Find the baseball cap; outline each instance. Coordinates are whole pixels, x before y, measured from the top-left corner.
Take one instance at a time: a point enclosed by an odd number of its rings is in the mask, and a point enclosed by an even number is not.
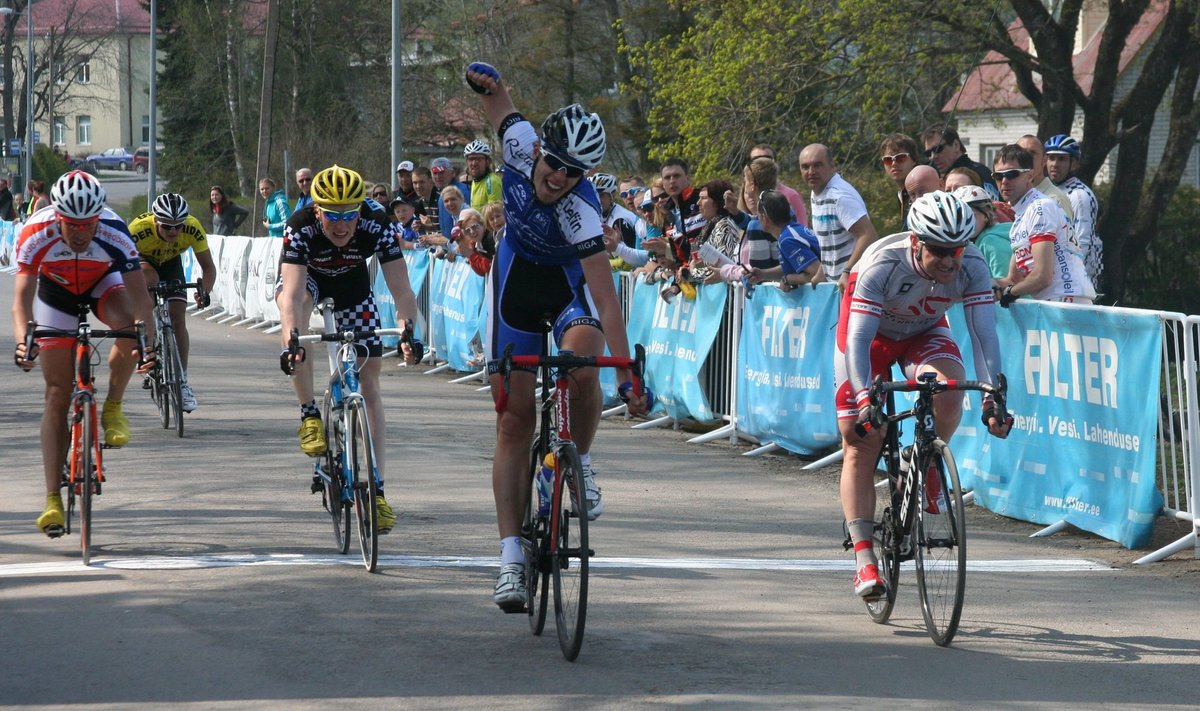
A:
[[[444,157],[434,158],[431,164],[431,171],[436,172],[448,171],[453,170],[453,164],[449,158]]]
[[[639,207],[644,208],[651,206],[654,202],[653,197],[650,190],[644,190],[644,196],[639,205]]]
[[[414,166],[413,162],[409,161],[402,161],[397,165],[396,172],[406,171],[411,172],[414,170]]]

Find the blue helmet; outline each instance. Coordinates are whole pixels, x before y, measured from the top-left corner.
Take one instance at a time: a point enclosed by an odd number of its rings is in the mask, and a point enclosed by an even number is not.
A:
[[[1046,154],[1066,154],[1078,160],[1081,155],[1081,149],[1079,143],[1073,138],[1066,134],[1059,134],[1050,138],[1044,143],[1044,147]]]

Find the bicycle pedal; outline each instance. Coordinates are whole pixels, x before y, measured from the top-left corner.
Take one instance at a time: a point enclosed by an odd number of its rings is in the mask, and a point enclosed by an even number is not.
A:
[[[523,614],[527,613],[527,608],[523,601],[521,602],[508,603],[504,605],[499,605],[500,609],[507,614]]]
[[[145,377],[142,384],[142,389],[146,390],[150,390],[154,387],[151,380],[149,377]]]
[[[43,529],[43,533],[48,537],[52,539],[56,539],[63,536],[65,534],[65,530],[63,526],[52,525]]]

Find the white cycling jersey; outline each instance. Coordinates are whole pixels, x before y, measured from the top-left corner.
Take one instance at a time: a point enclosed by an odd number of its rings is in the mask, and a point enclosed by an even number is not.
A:
[[[1073,207],[1074,213],[1073,227],[1081,250],[1087,275],[1094,285],[1103,270],[1103,247],[1101,238],[1095,232],[1098,219],[1098,201],[1093,191],[1084,183],[1076,177],[1072,176],[1058,186],[1066,193]]]
[[[1059,301],[1072,298],[1095,300],[1095,290],[1086,273],[1077,239],[1064,213],[1057,203],[1036,189],[1030,189],[1013,207],[1016,217],[1010,232],[1014,260],[1019,271],[1026,276],[1034,270],[1033,245],[1045,242],[1053,242],[1053,277],[1049,285],[1030,296],[1039,300]]]

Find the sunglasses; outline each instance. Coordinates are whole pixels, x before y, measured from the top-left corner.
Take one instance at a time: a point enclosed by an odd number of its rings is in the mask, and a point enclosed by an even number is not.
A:
[[[372,193],[372,197],[381,198],[379,197],[386,198],[387,196],[387,191],[379,190]]]
[[[158,225],[162,230],[171,231],[178,231],[182,229],[184,225],[183,223],[158,223]]]
[[[621,191],[619,195],[623,200],[631,196],[636,196],[647,189],[643,187],[633,187],[625,191]]]
[[[942,247],[925,244],[922,247],[929,252],[933,256],[940,259],[951,257],[958,258],[963,252],[965,247]]]
[[[359,216],[359,208],[356,207],[345,211],[335,211],[324,208],[321,208],[322,215],[331,222],[337,222],[344,221],[348,222]]]
[[[669,198],[669,194],[664,192],[656,195],[652,195],[653,200],[657,201]]]
[[[901,163],[910,159],[911,157],[909,152],[900,152],[893,155],[882,155],[882,162],[885,167],[890,167],[896,163]]]
[[[1032,169],[1024,168],[1016,168],[1000,171],[993,171],[993,178],[998,182],[1004,180],[1013,180],[1025,173],[1030,171]]]
[[[948,147],[947,144],[942,143],[926,149],[925,151],[925,155],[927,158],[931,158],[935,155],[940,154],[944,149]]]
[[[567,178],[579,178],[583,176],[584,170],[568,163],[551,152],[543,150],[542,157],[549,169],[553,172],[565,171]]]
[[[67,227],[76,230],[83,230],[97,225],[99,221],[99,217],[81,220],[76,220],[59,215],[59,220]]]

